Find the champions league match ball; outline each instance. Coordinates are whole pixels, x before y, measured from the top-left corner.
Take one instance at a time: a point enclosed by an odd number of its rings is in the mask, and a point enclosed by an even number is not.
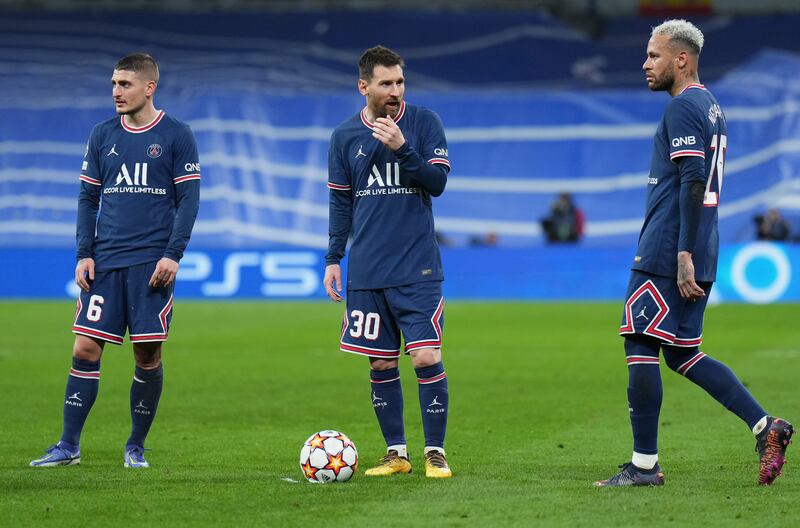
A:
[[[346,482],[352,477],[357,467],[358,457],[356,447],[349,437],[342,433],[334,430],[325,430],[314,434],[306,440],[301,449],[299,463],[305,477],[308,481],[313,483]]]

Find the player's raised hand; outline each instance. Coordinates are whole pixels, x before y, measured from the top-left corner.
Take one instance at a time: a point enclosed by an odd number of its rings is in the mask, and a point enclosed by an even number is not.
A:
[[[693,263],[690,252],[682,251],[678,253],[678,260],[677,283],[682,298],[693,302],[705,296],[705,292],[695,281],[695,272]]]
[[[89,282],[94,280],[95,274],[95,264],[93,258],[85,258],[78,261],[75,272],[75,282],[83,291],[88,292],[90,286]]]
[[[378,117],[373,124],[373,137],[381,142],[391,150],[396,151],[405,144],[405,139],[400,129],[392,118],[387,115],[387,117]]]
[[[149,282],[149,286],[156,288],[169,286],[174,282],[179,268],[179,263],[167,257],[163,257],[158,262]]]
[[[342,290],[342,277],[340,264],[331,264],[326,266],[323,284],[326,292],[330,299],[336,302],[341,302],[343,298],[340,293]]]

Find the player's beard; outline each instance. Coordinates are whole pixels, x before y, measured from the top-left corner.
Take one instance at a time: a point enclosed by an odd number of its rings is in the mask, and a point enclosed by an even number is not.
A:
[[[377,113],[377,115],[382,116],[390,116],[393,120],[396,119],[402,105],[402,99],[398,99],[396,100],[389,100],[383,104]],[[390,107],[387,103],[391,102],[397,103],[395,107]]]
[[[146,104],[146,100],[139,105],[135,107],[128,105],[126,109],[116,109],[117,115],[134,115],[139,112],[144,108]]]
[[[665,70],[661,76],[654,76],[652,83],[649,87],[651,91],[669,91],[673,86],[675,82],[675,73],[674,69]]]

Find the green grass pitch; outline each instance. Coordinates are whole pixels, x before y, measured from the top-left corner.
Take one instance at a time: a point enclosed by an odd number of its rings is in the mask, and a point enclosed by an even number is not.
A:
[[[128,395],[133,365],[130,345],[106,347],[99,397],[84,429],[81,466],[32,470],[26,464],[58,438],[72,338],[69,328],[75,307],[69,302],[4,302],[0,303],[0,377],[2,412],[0,443],[0,526],[133,526],[137,523],[177,526],[578,526],[791,525],[796,521],[800,493],[800,448],[793,446],[783,476],[770,488],[756,486],[757,464],[752,436],[743,424],[695,386],[662,366],[665,381],[660,446],[667,486],[653,489],[594,489],[591,484],[630,458],[631,444],[626,402],[626,372],[621,339],[615,335],[622,307],[618,304],[448,303],[446,311],[444,358],[450,384],[451,404],[447,448],[454,479],[426,481],[421,463],[422,439],[416,386],[409,359],[401,360],[410,454],[416,464],[414,474],[377,480],[364,477],[362,471],[381,456],[384,448],[371,405],[366,359],[337,351],[342,306],[320,303],[178,303],[165,353],[165,390],[148,443],[150,470],[124,470],[121,452],[129,431]],[[708,308],[703,351],[731,365],[767,409],[797,423],[800,419],[796,386],[800,378],[799,305],[722,305]],[[359,448],[360,466],[355,478],[346,484],[312,485],[303,481],[297,461],[302,442],[314,431],[335,428],[349,434]]]

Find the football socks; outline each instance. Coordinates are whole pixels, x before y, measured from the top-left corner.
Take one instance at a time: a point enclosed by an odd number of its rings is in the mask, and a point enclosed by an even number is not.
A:
[[[160,363],[157,368],[148,370],[136,366],[130,392],[130,403],[132,423],[132,432],[126,443],[127,449],[135,446],[143,448],[146,437],[154,420],[163,385],[163,368]]]
[[[443,448],[447,426],[448,404],[448,382],[442,361],[430,366],[415,369],[419,390],[419,397],[425,441],[425,446]]]
[[[654,455],[658,453],[657,445],[658,423],[662,398],[662,384],[658,356],[660,343],[654,340],[643,338],[626,337],[625,342],[625,350],[629,373],[628,400],[634,443],[634,452],[643,455]]]
[[[748,427],[752,430],[767,413],[744,386],[729,367],[699,351],[697,347],[688,349],[671,346],[664,346],[664,357],[668,366],[702,388],[720,403],[747,423]]]
[[[72,451],[78,451],[82,429],[98,394],[100,371],[100,361],[94,362],[72,358],[72,367],[69,373],[66,386],[63,419],[63,429],[60,444],[64,444]]]
[[[403,417],[403,397],[399,369],[397,367],[384,370],[370,370],[371,386],[371,398],[373,407],[387,446],[406,444]]]

